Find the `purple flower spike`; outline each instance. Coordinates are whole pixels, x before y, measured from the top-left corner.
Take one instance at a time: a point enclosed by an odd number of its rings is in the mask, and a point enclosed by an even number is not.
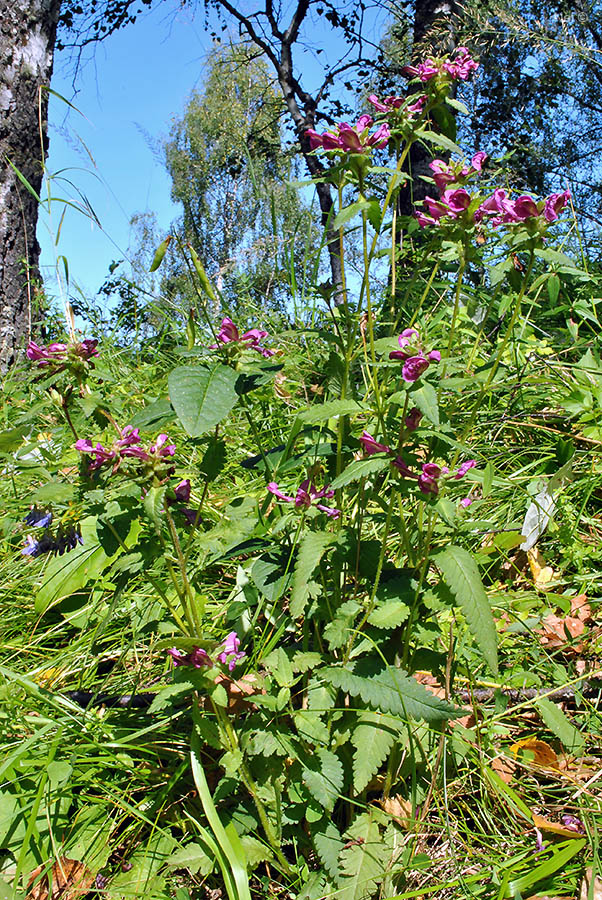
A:
[[[196,668],[208,667],[212,667],[213,663],[206,651],[199,647],[195,647],[187,654],[176,648],[167,649],[167,652],[172,658],[175,667],[182,666],[188,666]]]
[[[223,317],[217,336],[218,341],[224,344],[233,343],[237,343],[243,346],[247,345],[252,349],[257,351],[267,359],[277,352],[261,346],[260,341],[264,340],[268,336],[268,332],[255,328],[245,332],[241,335],[237,327],[229,317]],[[219,345],[213,344],[209,349],[217,349]]]
[[[33,507],[24,518],[24,522],[28,525],[34,527],[46,528],[51,524],[53,517],[52,511],[46,511],[38,510],[37,507]]]
[[[418,485],[421,492],[425,494],[438,494],[439,487],[438,484],[438,480],[442,473],[441,468],[437,465],[433,463],[427,463],[422,465],[422,473],[418,479]]]
[[[267,486],[269,492],[284,502],[294,503],[296,507],[306,509],[315,504],[316,508],[333,518],[338,518],[340,515],[340,510],[314,502],[324,498],[328,499],[334,496],[334,490],[327,487],[319,490],[306,478],[299,486],[295,497],[290,496],[283,493],[275,482],[270,482]]]
[[[416,357],[411,357],[405,361],[402,370],[402,376],[406,382],[414,382],[429,368],[429,360],[421,356],[414,356]]]

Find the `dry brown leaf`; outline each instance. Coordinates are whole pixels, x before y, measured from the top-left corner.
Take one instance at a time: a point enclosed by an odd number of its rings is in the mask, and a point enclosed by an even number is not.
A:
[[[246,698],[258,693],[265,693],[265,689],[261,688],[257,682],[257,678],[253,673],[249,673],[236,681],[225,674],[218,675],[215,680],[217,684],[222,684],[227,693],[228,699],[227,712],[232,713],[238,713],[252,706],[252,702]]]
[[[514,743],[510,748],[510,752],[518,759],[522,762],[539,768],[559,770],[559,761],[556,753],[546,742],[533,738],[526,738]]]
[[[445,699],[446,694],[445,689],[431,672],[425,671],[418,671],[413,673],[412,677],[421,684],[429,689],[429,691],[439,698]]]
[[[580,900],[589,900],[590,896],[590,885],[592,881],[593,871],[591,866],[586,871],[581,887]],[[593,890],[591,896],[591,900],[602,900],[602,878],[598,875],[596,875],[593,885]]]
[[[540,636],[540,642],[545,646],[552,648],[559,647],[567,644],[570,638],[576,638],[583,634],[587,622],[591,620],[591,608],[584,593],[571,598],[571,615],[561,616],[552,613],[542,620],[540,628],[534,631]],[[583,646],[580,642],[571,646],[571,652],[580,652]]]
[[[44,873],[47,866],[40,866],[31,873],[28,883],[28,892],[26,900],[69,900],[86,895],[94,883],[95,876],[83,863],[65,857],[61,857],[55,861],[50,873],[51,889],[49,883],[49,875]]]
[[[406,829],[410,827],[414,819],[412,812],[412,801],[403,798],[399,795],[394,795],[396,796],[384,798],[378,801],[384,812],[389,815],[397,824]]]
[[[501,779],[504,783],[509,784],[512,780],[514,773],[516,769],[516,765],[509,759],[502,757],[496,757],[491,762],[491,767]]]

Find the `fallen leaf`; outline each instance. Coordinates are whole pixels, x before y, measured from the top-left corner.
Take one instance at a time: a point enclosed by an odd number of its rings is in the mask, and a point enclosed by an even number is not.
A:
[[[568,838],[579,838],[583,836],[582,832],[575,829],[569,828],[560,823],[556,823],[549,820],[536,814],[532,814],[533,822],[534,826],[541,831],[549,832]]]
[[[95,879],[94,875],[82,862],[62,857],[55,861],[50,872],[51,891],[46,866],[39,866],[31,873],[28,883],[28,892],[26,900],[69,900],[73,898],[85,896],[93,885]]]
[[[590,895],[590,890],[593,874],[592,866],[587,868],[581,887],[580,900],[602,900],[602,878],[596,874],[593,884],[593,890]]]
[[[527,551],[527,555],[535,587],[540,590],[547,590],[550,586],[556,575],[552,567],[546,565],[545,561],[539,549],[535,546]]]
[[[411,801],[403,798],[399,795],[394,795],[396,796],[384,798],[378,801],[384,812],[388,815],[403,828],[408,829],[414,820],[414,818]]]
[[[523,763],[541,768],[559,770],[559,761],[556,753],[546,742],[533,738],[526,738],[514,743],[510,748],[510,752]]]
[[[540,642],[545,646],[552,648],[559,647],[580,636],[585,631],[586,623],[591,620],[591,608],[584,593],[571,598],[571,615],[561,616],[553,613],[543,618],[540,629],[535,629],[535,633],[540,636]],[[573,652],[581,652],[583,644],[574,644],[569,648]]]
[[[491,762],[491,767],[505,784],[510,784],[514,775],[516,768],[516,766],[514,762],[504,757],[496,757]]]

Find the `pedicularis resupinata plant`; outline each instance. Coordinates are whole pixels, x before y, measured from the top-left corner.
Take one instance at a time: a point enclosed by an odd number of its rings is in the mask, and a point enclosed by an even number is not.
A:
[[[41,566],[36,609],[49,612],[105,572],[118,595],[130,578],[144,577],[164,611],[152,643],[163,671],[149,715],[177,711],[192,737],[191,768],[198,796],[189,821],[231,897],[249,897],[249,873],[265,862],[297,897],[351,900],[391,894],[414,851],[385,807],[391,796],[404,799],[408,821],[427,815],[431,797],[423,760],[463,710],[453,699],[453,678],[495,680],[498,666],[495,619],[471,548],[487,529],[479,520],[480,499],[495,489],[491,461],[470,449],[474,428],[509,368],[526,362],[516,338],[524,305],[533,303],[568,258],[550,248],[551,231],[570,198],[569,190],[538,200],[503,186],[504,172],[478,151],[466,161],[455,140],[456,86],[479,68],[464,47],[450,58],[431,59],[405,72],[417,89],[408,97],[369,97],[377,121],[368,115],[309,136],[339,197],[338,214],[329,227],[340,234],[342,284],[317,286],[320,308],[311,321],[279,335],[211,314],[221,301],[194,250],[183,247],[198,294],[179,364],[142,410],[113,403],[100,348],[92,341],[30,346],[27,352],[39,390],[47,394],[70,436],[56,480],[66,482],[79,472],[76,493],[69,503],[50,500],[27,511],[24,527],[26,565]],[[408,179],[406,162],[413,142],[425,142],[446,158],[433,159],[431,192],[409,221],[399,215],[397,198]],[[307,390],[283,397],[274,387],[296,382],[302,372]],[[359,248],[361,271],[345,262],[349,239]],[[437,676],[445,690],[431,691],[418,672]]]

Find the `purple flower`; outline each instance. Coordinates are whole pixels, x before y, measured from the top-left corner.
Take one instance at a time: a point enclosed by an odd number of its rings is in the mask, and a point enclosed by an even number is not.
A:
[[[39,510],[34,505],[24,518],[24,522],[28,525],[34,527],[46,528],[52,523],[53,515],[51,511],[45,511]]]
[[[268,336],[268,332],[255,328],[240,334],[238,328],[229,317],[223,317],[217,336],[218,341],[224,344],[233,343],[248,344],[250,348],[259,352],[266,358],[273,356],[275,351],[261,346],[260,342]],[[218,349],[218,344],[210,345],[210,349]]]
[[[375,94],[368,96],[368,101],[374,106],[377,111],[389,114],[395,114],[406,102],[408,98],[393,95],[386,97],[381,102]],[[412,119],[415,115],[421,113],[426,103],[427,99],[426,95],[422,95],[412,103],[405,106],[401,112],[406,114],[408,119]]]
[[[367,456],[382,452],[385,453],[391,453],[391,449],[389,446],[377,441],[365,430],[364,430],[359,440]]]
[[[176,648],[167,649],[167,652],[173,659],[174,666],[188,666],[197,668],[208,667],[212,667],[213,663],[206,651],[198,647],[194,647],[188,654]]]
[[[460,500],[460,504],[463,508],[467,508],[471,505],[473,501],[472,500],[468,495],[467,497],[465,497]]]
[[[554,193],[545,199],[544,212],[544,217],[548,223],[555,221],[568,202],[571,196],[571,192],[568,189],[561,193]]]
[[[26,351],[27,358],[37,363],[39,367],[51,366],[58,367],[57,371],[62,370],[69,363],[69,359],[86,361],[93,357],[98,355],[97,340],[87,339],[81,342],[74,342],[70,344],[58,343],[52,343],[46,347],[30,341]]]
[[[437,482],[442,473],[442,468],[433,463],[427,463],[422,465],[422,472],[418,479],[418,485],[421,492],[425,494],[438,494],[439,487]]]
[[[240,641],[235,631],[229,633],[223,643],[223,650],[217,655],[217,659],[222,663],[228,665],[229,672],[233,670],[237,664],[239,660],[246,656],[245,652],[239,651]]]
[[[410,383],[416,381],[428,368],[430,364],[428,359],[427,359],[422,356],[415,356],[407,359],[404,363],[402,369],[402,376],[405,381]]]
[[[334,496],[334,490],[326,487],[319,491],[316,488],[307,478],[300,485],[294,498],[283,493],[275,482],[271,482],[267,485],[268,491],[282,501],[287,502],[294,503],[296,507],[306,509],[313,505],[319,510],[336,519],[340,517],[340,510],[326,506],[314,501],[324,498],[328,499]]]
[[[458,47],[455,52],[455,60],[428,59],[415,66],[407,66],[402,69],[404,76],[417,77],[423,82],[427,82],[438,76],[443,76],[448,79],[457,80],[465,80],[479,67],[479,63],[474,60],[466,47]]]
[[[584,834],[586,830],[584,825],[582,821],[578,818],[574,816],[565,814],[561,816],[562,823],[566,829],[573,831],[580,834]]]
[[[402,458],[399,454],[392,462],[391,464],[399,471],[402,476],[409,478],[416,478],[417,476],[413,473],[409,467]]]
[[[71,526],[64,528],[61,526],[54,537],[48,529],[37,539],[33,538],[30,534],[26,538],[26,543],[20,554],[36,557],[46,553],[56,552],[61,555],[73,549],[79,544],[83,544],[83,538],[78,528]]]
[[[185,479],[180,482],[174,489],[174,493],[178,501],[183,502],[188,502],[190,498],[191,492],[191,484],[189,479]]]
[[[423,416],[422,412],[416,407],[413,407],[406,416],[405,421],[405,426],[407,430],[411,432],[416,430],[419,426],[421,420]]]
[[[460,479],[471,469],[476,467],[477,462],[473,459],[471,459],[466,461],[460,465],[457,472],[454,477],[456,479]]]
[[[120,437],[115,441],[109,450],[99,443],[94,447],[89,439],[79,439],[74,446],[79,452],[90,454],[95,457],[90,464],[89,470],[90,474],[113,460],[113,472],[116,472],[124,458],[134,458],[148,463],[154,460],[173,456],[176,451],[175,445],[166,443],[168,439],[167,434],[160,434],[154,443],[145,450],[140,444],[139,430],[127,425],[120,433]]]
[[[390,135],[389,123],[382,123],[375,133],[370,134],[369,130],[373,123],[372,117],[364,113],[353,127],[344,121],[336,125],[334,131],[327,131],[322,134],[317,133],[314,129],[307,129],[306,133],[309,139],[311,150],[322,149],[328,151],[337,150],[350,153],[363,153],[373,148],[381,148],[387,145]]]
[[[115,452],[108,450],[99,443],[94,447],[89,439],[79,439],[74,445],[77,450],[82,453],[88,453],[96,457],[90,462],[89,469],[90,473],[100,468],[108,462],[115,458]]]

